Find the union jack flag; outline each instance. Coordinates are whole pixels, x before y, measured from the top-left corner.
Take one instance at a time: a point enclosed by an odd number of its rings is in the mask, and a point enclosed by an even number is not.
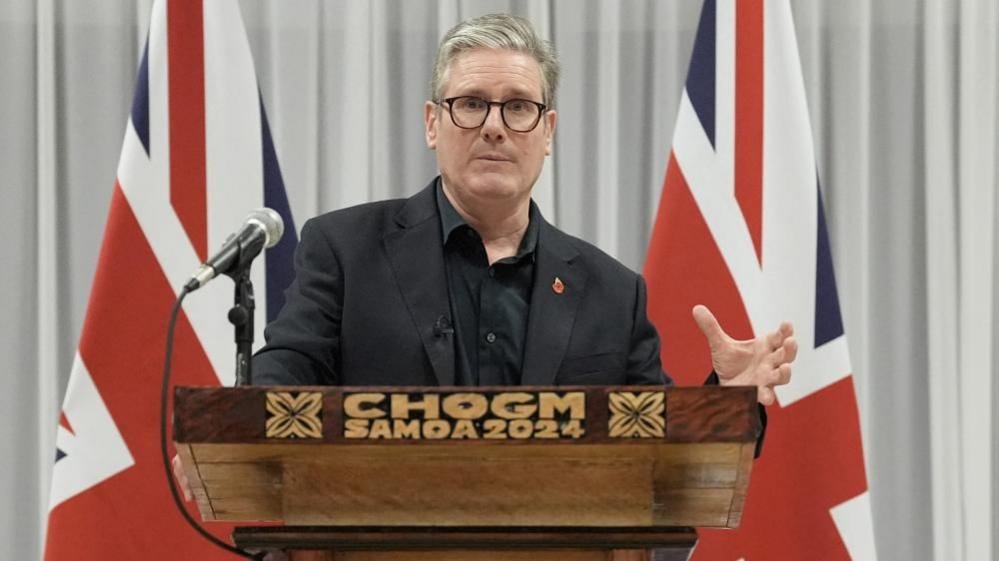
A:
[[[124,559],[234,559],[193,532],[175,510],[167,488],[158,446],[159,390],[168,315],[174,299],[191,273],[238,227],[249,211],[265,205],[280,212],[287,235],[254,266],[251,276],[257,289],[256,341],[262,342],[262,328],[283,304],[283,291],[292,278],[291,256],[297,240],[239,9],[235,0],[158,0],[154,5],[121,154],[102,248],[58,429],[45,554],[46,561]],[[234,346],[226,312],[232,300],[232,283],[219,281],[208,285],[186,301],[176,331],[174,364],[175,382],[194,385],[232,384],[234,373]],[[225,538],[229,528],[217,526],[209,529]]]
[[[799,346],[791,384],[777,389],[778,403],[770,407],[765,449],[754,467],[740,527],[732,531],[703,531],[693,559],[712,561],[876,559],[857,406],[846,337],[841,318],[791,10],[787,0],[705,0],[678,115],[659,208],[645,269],[649,287],[649,313],[663,337],[663,364],[681,383],[698,384],[711,366],[703,339],[690,315],[694,304],[707,304],[730,334],[743,339],[775,329],[783,319],[793,321]]]

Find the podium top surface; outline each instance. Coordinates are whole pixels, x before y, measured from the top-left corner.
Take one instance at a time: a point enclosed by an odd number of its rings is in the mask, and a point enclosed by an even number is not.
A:
[[[755,442],[760,430],[755,388],[618,386],[612,387],[572,386],[550,387],[271,387],[178,387],[175,392],[174,439],[177,443],[394,444],[605,444],[664,443]]]
[[[174,411],[174,439],[205,520],[281,520],[288,524],[363,525],[652,527],[661,526],[735,527],[739,522],[760,427],[755,388],[705,387],[522,387],[306,387],[176,388]]]

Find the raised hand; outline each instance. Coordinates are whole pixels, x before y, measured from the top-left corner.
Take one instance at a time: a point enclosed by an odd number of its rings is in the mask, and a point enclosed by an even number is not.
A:
[[[756,386],[758,391],[758,401],[764,405],[770,405],[777,399],[773,387],[789,383],[791,375],[791,365],[797,353],[797,344],[793,334],[793,326],[788,322],[783,322],[777,330],[748,340],[735,340],[722,329],[714,315],[704,305],[696,305],[692,311],[695,321],[707,339],[710,349],[713,368],[717,374],[721,385],[729,385]]]

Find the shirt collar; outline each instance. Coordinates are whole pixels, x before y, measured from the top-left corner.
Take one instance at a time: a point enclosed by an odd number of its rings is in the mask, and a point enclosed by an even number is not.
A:
[[[443,191],[441,180],[438,180],[435,190],[437,204],[441,221],[442,233],[442,238],[446,246],[451,236],[455,231],[463,226],[467,226],[466,222],[457,211],[445,195]]]

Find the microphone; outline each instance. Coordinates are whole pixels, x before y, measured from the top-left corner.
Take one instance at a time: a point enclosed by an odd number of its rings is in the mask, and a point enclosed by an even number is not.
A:
[[[190,293],[203,286],[212,279],[221,274],[227,274],[239,271],[248,266],[263,249],[272,247],[277,244],[283,234],[284,226],[281,216],[275,211],[269,208],[263,208],[252,211],[247,217],[241,229],[228,237],[222,248],[199,268],[184,286]]]
[[[439,337],[449,336],[454,333],[454,329],[449,319],[444,315],[440,315],[435,322],[434,327],[434,336]]]

